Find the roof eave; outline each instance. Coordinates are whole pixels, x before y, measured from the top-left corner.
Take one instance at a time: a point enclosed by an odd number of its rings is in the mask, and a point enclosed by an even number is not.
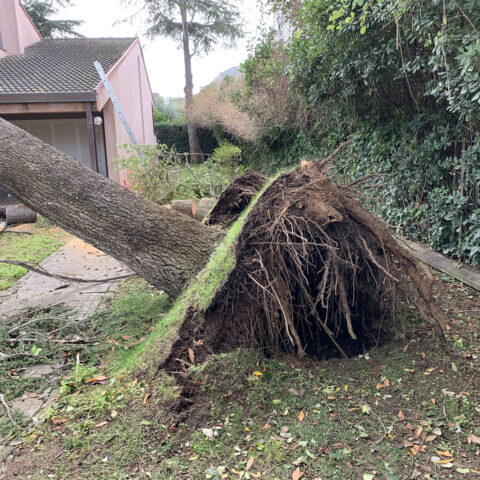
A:
[[[97,95],[95,91],[83,91],[81,92],[58,92],[14,93],[0,93],[0,104],[9,103],[47,103],[70,102],[78,102],[82,101],[89,102],[95,102],[97,99]]]

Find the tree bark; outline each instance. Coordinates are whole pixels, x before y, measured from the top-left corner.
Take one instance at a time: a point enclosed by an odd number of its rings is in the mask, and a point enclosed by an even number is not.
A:
[[[190,109],[193,99],[193,80],[191,63],[190,42],[188,31],[187,13],[185,9],[181,7],[181,13],[183,33],[183,38],[182,36],[185,68],[185,89],[186,113],[188,136],[189,140],[190,158],[192,163],[199,163],[203,160],[203,156],[198,138],[196,125],[191,120]]]
[[[78,162],[8,122],[0,118],[0,183],[6,190],[32,209],[50,219],[65,229],[126,264],[153,285],[174,297],[180,293],[185,285],[205,264],[222,234],[185,215],[153,203],[85,167]]]

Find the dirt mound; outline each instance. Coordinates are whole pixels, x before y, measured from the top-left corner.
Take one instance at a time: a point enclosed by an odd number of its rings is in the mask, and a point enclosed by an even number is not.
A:
[[[268,179],[262,174],[258,172],[248,172],[237,178],[223,191],[214,207],[210,212],[204,223],[211,226],[216,225],[223,227],[229,226],[241,213],[248,205],[253,198],[260,190]]]

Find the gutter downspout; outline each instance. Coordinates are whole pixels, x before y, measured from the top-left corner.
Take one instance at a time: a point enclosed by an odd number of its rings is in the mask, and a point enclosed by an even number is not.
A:
[[[99,173],[97,152],[95,134],[94,124],[91,103],[85,102],[86,117],[89,146],[91,166],[92,170]]]

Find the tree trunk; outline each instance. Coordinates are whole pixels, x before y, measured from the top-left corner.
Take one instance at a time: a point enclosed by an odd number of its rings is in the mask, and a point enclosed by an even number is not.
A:
[[[184,215],[151,202],[85,167],[76,161],[8,122],[0,118],[0,177],[2,186],[29,207],[53,221],[65,229],[126,264],[149,282],[174,297],[179,294],[184,286],[205,264],[222,234],[201,224],[197,221]]]
[[[181,13],[183,33],[182,42],[183,40],[183,46],[185,69],[185,88],[186,112],[188,136],[189,140],[190,158],[192,163],[199,163],[203,160],[203,156],[198,138],[196,125],[191,120],[190,109],[193,99],[193,80],[191,64],[190,42],[189,38],[187,22],[186,10],[181,7]]]

